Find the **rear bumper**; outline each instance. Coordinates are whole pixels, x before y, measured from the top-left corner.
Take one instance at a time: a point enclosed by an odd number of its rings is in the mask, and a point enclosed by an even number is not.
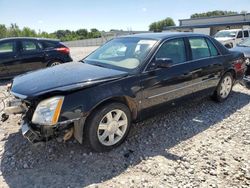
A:
[[[246,88],[250,89],[250,76],[247,76],[243,78],[243,84],[244,84]]]
[[[73,60],[73,58],[69,55],[67,55],[67,56],[63,58],[63,62],[65,63],[74,61]]]

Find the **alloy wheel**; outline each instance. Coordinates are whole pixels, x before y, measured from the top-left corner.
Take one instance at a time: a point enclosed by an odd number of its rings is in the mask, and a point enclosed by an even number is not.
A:
[[[221,83],[220,90],[220,95],[223,99],[227,98],[231,91],[233,82],[231,77],[230,76],[226,76],[226,78],[225,76]]]
[[[59,62],[53,62],[50,66],[52,67],[58,65],[62,64]]]
[[[120,141],[124,136],[128,127],[128,119],[126,115],[122,110],[116,109],[107,113],[102,119],[99,124],[97,131],[98,139],[100,143],[106,146],[110,146],[114,145]]]

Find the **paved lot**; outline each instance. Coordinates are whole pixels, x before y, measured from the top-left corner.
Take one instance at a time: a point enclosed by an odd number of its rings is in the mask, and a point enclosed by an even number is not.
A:
[[[240,86],[236,85],[229,99],[225,102],[219,104],[212,101],[207,97],[187,102],[181,106],[174,107],[154,117],[133,126],[126,142],[118,148],[108,153],[93,153],[84,145],[80,145],[73,139],[65,143],[58,140],[53,140],[43,145],[33,146],[20,135],[20,116],[12,115],[6,122],[0,122],[0,187],[127,187],[215,187],[250,187],[250,91]],[[75,48],[70,50],[76,60],[82,57],[94,49]],[[0,87],[0,92],[6,91],[6,83],[1,82]]]
[[[71,47],[70,49],[70,53],[74,61],[78,61],[82,59],[98,48],[98,46],[94,46],[92,47]]]

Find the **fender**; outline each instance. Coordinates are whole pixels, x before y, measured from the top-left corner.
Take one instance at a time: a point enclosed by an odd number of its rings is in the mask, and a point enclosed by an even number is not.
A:
[[[133,119],[137,118],[138,111],[140,110],[140,106],[138,101],[140,101],[141,97],[141,88],[137,76],[133,76],[124,78],[105,83],[92,87],[86,88],[82,90],[73,92],[69,94],[65,95],[64,102],[61,110],[61,114],[59,118],[59,122],[60,122],[72,119],[81,119],[78,121],[74,122],[74,135],[77,140],[82,144],[84,126],[89,115],[97,108],[101,105],[109,101],[113,100],[117,100],[125,103],[131,109]]]

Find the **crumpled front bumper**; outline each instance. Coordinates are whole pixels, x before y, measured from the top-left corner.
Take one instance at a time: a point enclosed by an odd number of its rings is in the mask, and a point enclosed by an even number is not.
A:
[[[21,127],[22,135],[32,143],[34,144],[35,143],[41,141],[41,137],[39,136],[37,132],[35,132],[27,122],[23,121],[23,124],[22,122]]]
[[[27,111],[27,107],[21,100],[17,99],[13,99],[11,100],[10,100],[6,102],[6,106],[4,110],[4,113],[8,115],[15,114],[23,114]]]
[[[78,116],[70,117],[63,118],[67,120],[58,122],[56,125],[51,126],[47,126],[32,124],[31,120],[33,115],[33,112],[35,107],[30,103],[21,98],[17,97],[18,94],[15,94],[11,93],[10,97],[6,103],[6,108],[4,109],[4,113],[8,115],[15,114],[21,114],[22,116],[21,131],[23,136],[27,139],[32,143],[34,143],[48,140],[54,137],[54,138],[60,136],[70,129],[73,130],[73,134],[75,138],[79,143],[83,143],[83,128],[85,123],[86,117],[81,116],[81,114],[77,117]]]
[[[21,125],[21,131],[23,136],[29,141],[33,144],[39,142],[45,141],[50,139],[53,138],[57,137],[63,133],[66,133],[63,131],[65,131],[69,130],[73,128],[73,134],[76,140],[80,143],[84,142],[83,141],[83,127],[85,122],[85,118],[81,118],[77,119],[69,120],[56,124],[55,126],[43,126],[38,129],[40,130],[35,130],[36,128],[34,130],[34,126],[38,126],[36,125],[31,124],[24,120]]]

